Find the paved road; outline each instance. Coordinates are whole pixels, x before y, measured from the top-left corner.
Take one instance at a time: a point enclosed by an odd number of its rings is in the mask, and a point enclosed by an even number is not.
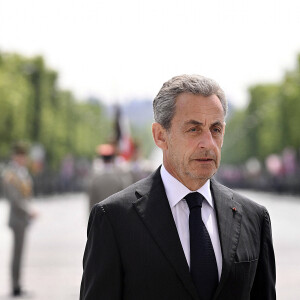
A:
[[[86,239],[86,226],[88,214],[87,197],[83,194],[77,194],[73,195],[56,196],[40,199],[36,199],[34,205],[39,214],[39,216],[29,230],[24,263],[24,286],[35,295],[34,299],[41,300],[68,300],[79,299],[79,291],[82,269],[81,263]],[[9,299],[5,295],[9,294],[8,264],[11,241],[11,234],[6,225],[7,213],[7,203],[1,200],[0,208],[0,300]]]
[[[88,209],[86,194],[70,194],[68,195],[60,195],[36,199],[35,206],[39,213],[39,217],[31,227],[29,231],[24,263],[24,285],[33,295],[35,300],[74,300],[79,298],[79,288],[82,271],[81,264],[86,238],[86,228]],[[277,264],[277,295],[279,300],[300,300],[300,263],[299,259],[300,249],[300,197],[285,196],[247,191],[243,191],[244,194],[267,207],[271,215],[273,230],[273,235]],[[6,225],[8,209],[7,203],[0,199],[0,300],[10,299],[9,295],[9,284],[8,269],[11,240],[10,232]]]

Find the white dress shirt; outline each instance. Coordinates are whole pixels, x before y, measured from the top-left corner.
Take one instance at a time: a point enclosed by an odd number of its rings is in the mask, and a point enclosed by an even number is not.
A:
[[[189,226],[189,208],[184,198],[188,193],[192,192],[185,186],[175,178],[162,166],[161,169],[161,176],[169,203],[177,229],[182,246],[188,264],[190,267],[190,249]],[[222,268],[222,255],[218,230],[216,214],[210,188],[210,179],[201,188],[197,190],[200,193],[205,197],[206,201],[203,201],[202,208],[202,219],[206,227],[211,239],[215,254],[218,270],[219,279],[220,279]]]

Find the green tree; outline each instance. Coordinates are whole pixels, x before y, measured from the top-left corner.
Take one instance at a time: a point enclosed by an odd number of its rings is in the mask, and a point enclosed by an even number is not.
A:
[[[297,150],[300,148],[300,136],[299,132],[300,124],[300,54],[299,56],[295,70],[287,72],[282,81],[276,84],[258,84],[249,88],[250,100],[247,108],[243,110],[235,112],[232,117],[228,122],[224,144],[223,159],[224,162],[240,164],[251,157],[256,157],[262,161],[269,155],[273,153],[281,153],[284,148],[291,147]]]
[[[283,135],[282,140],[284,146],[291,146],[296,149],[300,149],[300,136],[299,132],[300,124],[300,65],[300,55],[298,55],[297,66],[295,70],[288,72],[286,74],[280,88],[280,94],[281,102],[280,106],[282,117],[282,124]]]
[[[263,160],[271,153],[280,151],[282,146],[281,118],[279,105],[280,101],[279,94],[279,86],[275,84],[269,84],[267,85],[257,85],[249,89],[251,100],[246,111],[247,118],[250,123],[248,135],[247,134],[249,151],[251,155]]]
[[[0,55],[0,141],[1,139],[0,148],[0,157],[4,158],[9,155],[11,145],[15,140],[24,139],[29,139],[27,117],[27,108],[33,95],[32,87],[28,84],[26,79],[20,69],[22,58],[16,55]]]
[[[224,143],[222,149],[222,163],[227,164],[236,164],[240,163],[246,159],[250,155],[248,145],[248,141],[246,137],[247,133],[248,127],[245,121],[246,119],[246,114],[245,110],[235,110],[231,117],[227,122],[224,140]]]
[[[12,143],[17,140],[24,139],[32,143],[38,143],[43,145],[46,151],[49,166],[54,169],[58,169],[61,159],[67,154],[72,154],[76,156],[83,156],[91,158],[94,154],[96,145],[104,141],[107,136],[108,121],[105,116],[102,106],[98,103],[94,101],[78,101],[71,92],[59,89],[57,84],[58,74],[46,66],[44,59],[40,56],[31,58],[27,58],[17,54],[0,54],[0,137],[1,141],[0,148],[0,158],[4,158],[8,157],[10,148]]]

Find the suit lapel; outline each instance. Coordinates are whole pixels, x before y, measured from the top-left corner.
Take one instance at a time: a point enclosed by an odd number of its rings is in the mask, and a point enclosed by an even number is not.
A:
[[[143,185],[136,190],[138,199],[133,204],[153,238],[167,259],[173,267],[186,288],[190,293],[194,299],[198,299],[197,292],[190,276],[189,269],[181,244],[177,230],[160,175],[160,168],[150,178],[145,181]]]
[[[219,184],[215,180],[211,180],[211,188],[215,204],[216,211],[218,223],[219,234],[222,251],[222,259],[223,261],[221,278],[217,290],[215,294],[214,299],[216,299],[222,288],[229,274],[230,268],[234,259],[237,248],[240,233],[242,214],[242,206],[238,203],[233,200],[233,194],[230,190]]]

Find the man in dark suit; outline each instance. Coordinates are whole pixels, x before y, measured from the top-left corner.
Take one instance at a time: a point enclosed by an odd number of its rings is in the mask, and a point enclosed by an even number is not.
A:
[[[115,300],[119,299],[134,300],[180,299],[209,300],[276,300],[275,287],[275,263],[269,214],[265,208],[222,185],[216,182],[212,177],[219,167],[225,127],[225,117],[227,110],[227,104],[224,93],[215,81],[201,76],[182,75],[173,78],[164,84],[153,102],[155,123],[152,128],[155,143],[163,152],[163,165],[151,175],[96,205],[91,212],[88,227],[88,237],[83,262],[83,272],[80,300]]]

